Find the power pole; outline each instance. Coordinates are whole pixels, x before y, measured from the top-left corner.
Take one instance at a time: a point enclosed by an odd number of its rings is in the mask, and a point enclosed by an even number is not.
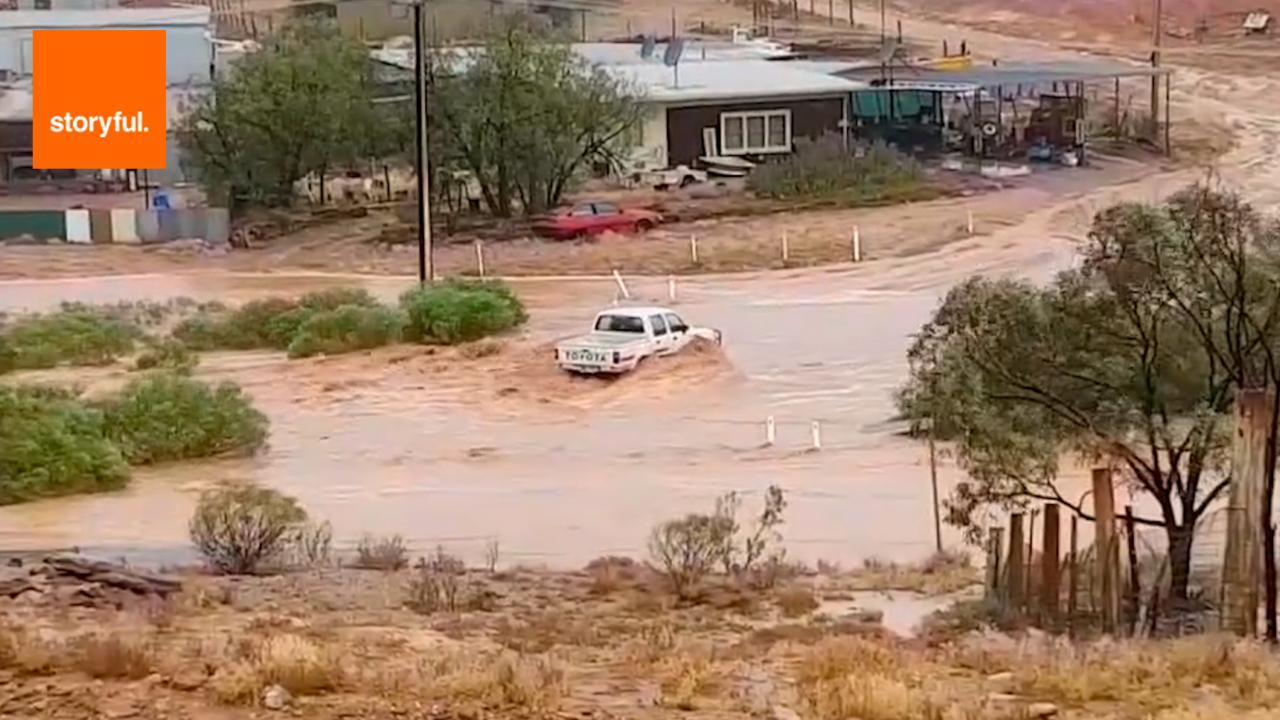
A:
[[[413,2],[415,77],[416,156],[416,170],[418,182],[419,215],[418,220],[418,274],[420,285],[434,280],[433,248],[431,238],[430,217],[427,106],[427,96],[425,70],[426,54],[423,35],[422,0]]]
[[[1161,51],[1163,31],[1162,26],[1162,8],[1163,0],[1153,0],[1154,5],[1153,16],[1153,50],[1151,56],[1152,68],[1160,68],[1161,60]],[[1153,133],[1152,142],[1158,141],[1158,133],[1160,122],[1160,79],[1158,74],[1154,74],[1151,78],[1151,99],[1150,104]]]

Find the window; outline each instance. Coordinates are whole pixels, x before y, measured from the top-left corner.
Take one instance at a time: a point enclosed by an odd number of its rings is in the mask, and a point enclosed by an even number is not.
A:
[[[608,203],[595,203],[593,207],[596,215],[613,215],[618,213],[617,207]]]
[[[584,204],[572,208],[568,214],[576,217],[589,216],[594,214],[594,209],[592,205],[588,204]]]
[[[643,334],[645,330],[642,317],[618,315],[604,315],[599,317],[594,330],[604,332],[614,332]]]
[[[722,153],[727,155],[763,153],[786,153],[791,151],[791,110],[771,110],[769,111],[721,113],[721,124]]]
[[[674,314],[668,314],[666,317],[667,322],[672,332],[678,333],[686,331],[688,328],[678,316]]]
[[[667,324],[662,315],[655,315],[650,317],[650,322],[653,327],[655,337],[666,335],[668,331]]]

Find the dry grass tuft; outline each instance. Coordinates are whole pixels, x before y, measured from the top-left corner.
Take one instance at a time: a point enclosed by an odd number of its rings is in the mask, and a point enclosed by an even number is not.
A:
[[[1099,702],[1122,702],[1149,713],[1176,709],[1180,697],[1188,697],[1199,688],[1215,687],[1224,699],[1248,706],[1280,706],[1280,662],[1261,645],[1220,637],[1195,637],[1157,643],[1143,642],[1114,643],[1108,642],[1082,646],[1059,644],[1024,649],[1016,660],[1018,692],[1076,706]]]
[[[585,568],[591,579],[589,593],[594,596],[608,596],[627,588],[635,585],[641,576],[643,568],[631,558],[616,556],[604,556],[591,561]]]
[[[153,649],[145,643],[134,639],[127,639],[117,634],[105,635],[92,635],[81,638],[73,644],[73,668],[94,678],[111,679],[142,679],[155,671],[155,659]]]
[[[20,627],[0,625],[0,670],[10,670],[22,675],[42,675],[54,672],[60,649]]]
[[[967,555],[944,552],[935,554],[920,564],[907,565],[871,558],[865,560],[862,569],[843,574],[854,584],[854,589],[914,591],[928,595],[946,595],[972,586],[980,582],[980,573],[971,563]]]
[[[774,596],[774,601],[784,617],[795,618],[811,613],[819,607],[819,602],[811,588],[804,586],[792,586],[779,590]]]
[[[321,694],[337,690],[348,676],[344,670],[348,655],[331,646],[323,646],[309,639],[290,634],[274,634],[260,640],[243,638],[237,641],[229,654],[214,674],[210,684],[218,700],[227,704],[248,705],[256,704],[263,688],[276,683],[296,696]]]
[[[261,678],[255,667],[248,663],[241,661],[220,668],[211,679],[210,686],[216,699],[220,702],[231,705],[256,705],[263,687]]]
[[[389,571],[398,571],[408,566],[408,551],[401,536],[396,535],[380,538],[375,538],[366,534],[357,544],[355,567],[363,569],[371,569]]]
[[[332,691],[339,686],[343,678],[343,657],[335,650],[323,647],[305,638],[287,634],[268,637],[258,649],[254,664],[262,685],[278,684],[294,695],[311,695]]]

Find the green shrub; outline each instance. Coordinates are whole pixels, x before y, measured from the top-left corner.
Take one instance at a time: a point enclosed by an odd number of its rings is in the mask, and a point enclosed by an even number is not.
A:
[[[760,196],[776,199],[842,199],[855,202],[880,200],[918,188],[924,175],[917,161],[880,141],[856,152],[845,148],[841,138],[829,135],[817,140],[799,139],[796,143],[796,151],[782,160],[757,166],[748,178],[748,188]]]
[[[172,331],[172,337],[181,342],[190,349],[196,351],[209,351],[219,349],[222,345],[222,319],[212,314],[200,314],[184,319],[177,324]]]
[[[469,342],[516,327],[527,319],[522,303],[507,286],[497,282],[451,281],[441,285],[410,290],[401,297],[401,304],[407,315],[405,339],[416,342],[450,344]]]
[[[267,298],[246,303],[232,311],[220,325],[221,346],[230,349],[251,349],[268,347],[282,349],[287,346],[288,340],[280,326],[281,316],[297,318],[300,326],[301,320],[295,311],[300,307],[295,301],[279,298]]]
[[[0,332],[0,374],[3,374],[16,368],[16,363],[17,359],[16,352],[9,343],[4,335]]]
[[[79,402],[71,392],[47,388],[0,388],[0,504],[9,504],[47,496],[121,488],[128,481],[128,469],[118,449],[105,437],[102,413]]]
[[[400,339],[403,324],[402,316],[394,310],[381,306],[344,305],[332,310],[318,311],[306,320],[295,334],[288,347],[288,355],[292,358],[308,357],[319,354],[331,355],[383,346],[396,342]]]
[[[293,498],[271,489],[251,486],[239,486],[208,491],[201,496],[189,525],[189,531],[192,542],[213,568],[223,573],[244,574],[256,572],[264,562],[280,557],[295,544],[307,520],[307,514]]]
[[[229,312],[223,308],[213,308],[182,320],[174,329],[172,334],[192,349],[202,351],[220,349],[243,350],[267,348],[285,350],[289,347],[304,324],[318,312],[335,310],[343,306],[378,307],[377,301],[366,290],[354,288],[335,288],[306,294],[297,301],[278,297],[250,301]]]
[[[346,305],[356,305],[368,307],[379,305],[378,301],[367,291],[361,288],[333,288],[304,294],[299,300],[299,305],[305,308],[316,311],[333,310]]]
[[[63,363],[74,365],[98,365],[109,364],[119,356],[130,352],[139,333],[135,326],[95,311],[77,308],[53,313],[21,317],[6,326],[3,335],[12,367],[16,369],[51,368]]]
[[[154,342],[150,348],[139,355],[135,361],[135,369],[139,370],[160,369],[168,369],[183,374],[189,374],[198,363],[199,359],[182,341],[174,338],[165,338]]]
[[[108,437],[116,442],[126,460],[134,464],[144,464],[172,460],[208,457],[234,452],[249,453],[264,445],[267,434],[268,420],[233,383],[225,383],[212,387],[192,379],[170,374],[162,374],[132,381],[119,397],[103,403]]]

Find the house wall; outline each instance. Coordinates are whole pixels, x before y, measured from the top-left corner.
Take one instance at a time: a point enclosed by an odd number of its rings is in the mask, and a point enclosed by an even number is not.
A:
[[[189,83],[207,83],[210,78],[211,40],[208,36],[210,27],[202,24],[182,24],[162,25],[153,23],[141,24],[131,19],[130,10],[81,11],[93,17],[92,25],[86,20],[86,27],[124,29],[162,29],[166,31],[166,64],[167,80],[170,85]],[[29,75],[32,71],[31,41],[33,29],[43,29],[38,16],[54,11],[13,11],[13,17],[22,17],[0,26],[0,69],[10,70],[21,75]],[[58,18],[58,23],[48,23],[48,28],[76,28],[75,22],[69,19],[75,11],[69,10],[54,13]],[[119,20],[104,24],[101,18],[113,13],[121,13]]]
[[[790,110],[792,140],[802,137],[816,138],[828,133],[842,133],[841,123],[847,96],[843,95],[808,99],[771,100],[668,108],[666,115],[666,132],[668,165],[693,164],[703,153],[703,128],[715,127],[718,145],[719,141],[721,113],[751,111]]]
[[[644,161],[648,167],[663,168],[668,167],[667,126],[667,118],[668,110],[665,105],[656,104],[646,107],[646,113],[641,124],[639,144],[632,156]]]

